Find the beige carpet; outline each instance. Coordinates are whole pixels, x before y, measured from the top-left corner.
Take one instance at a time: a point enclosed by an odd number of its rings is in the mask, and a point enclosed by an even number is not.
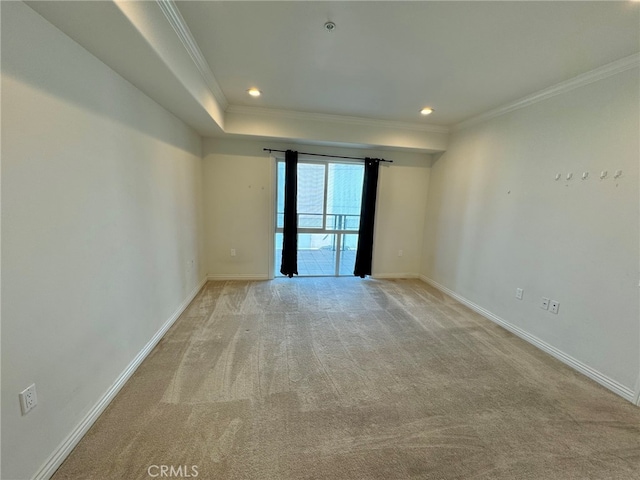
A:
[[[158,479],[163,472],[176,478],[221,479],[576,479],[640,479],[640,409],[620,398],[418,280],[377,281],[354,278],[303,278],[258,282],[209,282],[59,469],[53,479]]]

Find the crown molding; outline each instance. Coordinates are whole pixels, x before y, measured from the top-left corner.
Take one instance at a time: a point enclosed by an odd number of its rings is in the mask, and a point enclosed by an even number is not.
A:
[[[592,83],[640,66],[640,54],[633,54],[595,69],[522,98],[513,102],[491,110],[456,124],[451,130],[458,131],[488,120],[534,104]]]
[[[181,41],[200,73],[211,92],[218,102],[222,110],[225,110],[229,105],[227,100],[210,67],[207,62],[184,19],[173,0],[156,0],[156,2]]]
[[[235,105],[229,105],[226,110],[226,113],[231,113],[260,116],[267,116],[273,118],[283,118],[295,120],[319,121],[361,126],[402,129],[407,130],[436,133],[447,134],[451,131],[448,127],[441,126],[384,120],[369,118],[348,116],[294,111],[259,107],[251,107]]]

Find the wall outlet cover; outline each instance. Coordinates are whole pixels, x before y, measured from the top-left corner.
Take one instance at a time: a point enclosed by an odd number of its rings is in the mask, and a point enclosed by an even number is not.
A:
[[[541,308],[545,310],[548,310],[549,306],[550,299],[545,297],[542,297],[540,305],[540,309]]]
[[[35,384],[32,384],[20,393],[19,396],[22,415],[26,414],[37,405],[37,398]]]

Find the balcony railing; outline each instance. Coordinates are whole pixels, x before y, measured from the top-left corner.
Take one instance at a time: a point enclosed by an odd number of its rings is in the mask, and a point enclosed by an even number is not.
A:
[[[297,217],[298,231],[304,231],[309,230],[309,232],[318,231],[327,233],[348,232],[357,232],[359,228],[360,215],[350,214],[333,214],[311,213],[298,212]],[[283,228],[284,218],[284,213],[278,211],[277,216],[277,225],[279,232]]]

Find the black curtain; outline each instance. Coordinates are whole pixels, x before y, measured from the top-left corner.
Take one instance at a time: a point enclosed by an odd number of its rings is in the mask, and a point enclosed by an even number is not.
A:
[[[374,226],[376,202],[379,164],[379,159],[366,158],[364,176],[360,219],[359,234],[355,265],[354,275],[363,278],[367,275],[371,275]]]
[[[298,274],[297,267],[297,172],[298,152],[287,150],[285,154],[285,174],[284,197],[284,212],[283,235],[282,260],[280,272],[286,276],[291,277]]]

